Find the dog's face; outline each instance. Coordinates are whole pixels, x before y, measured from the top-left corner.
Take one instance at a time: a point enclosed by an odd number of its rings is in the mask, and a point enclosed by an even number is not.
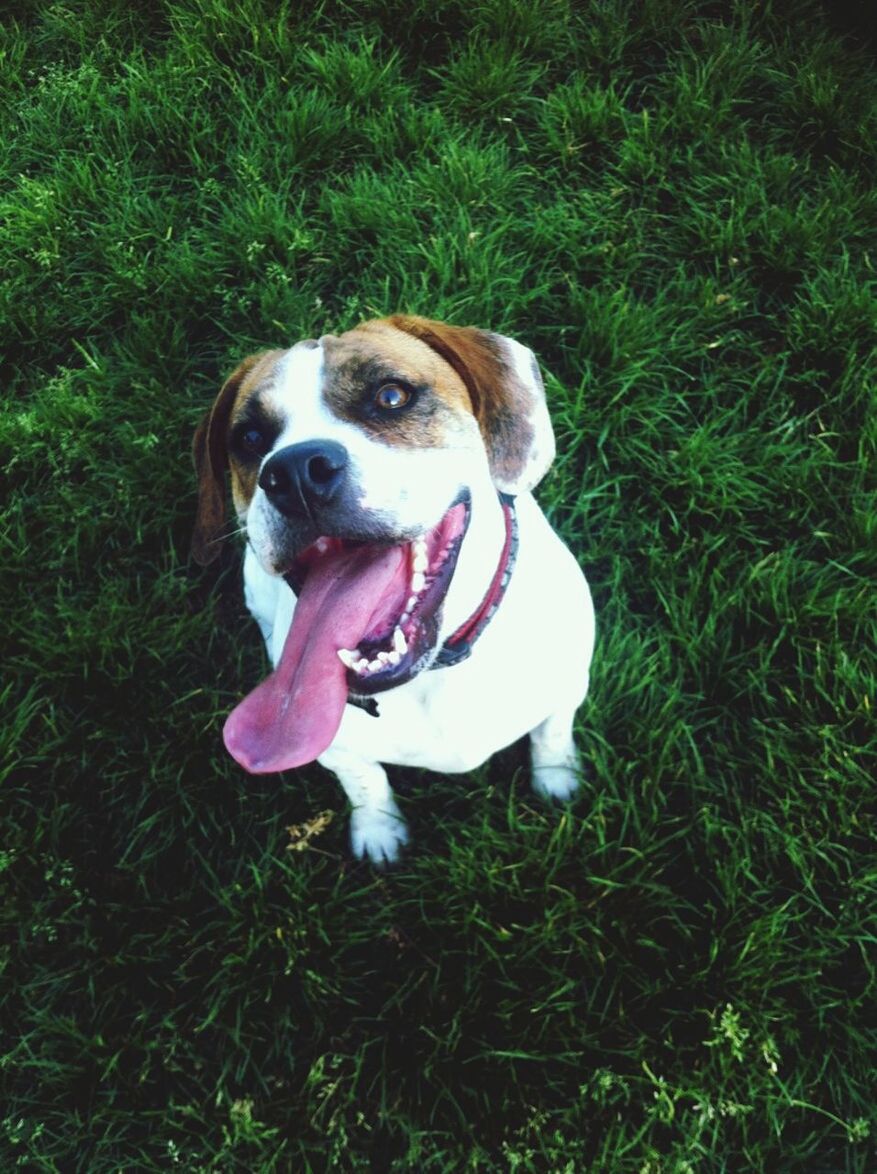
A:
[[[199,508],[192,553],[200,563],[214,558],[224,525],[224,472],[229,469],[237,516],[261,565],[270,574],[283,575],[299,596],[294,624],[280,668],[316,687],[318,671],[299,667],[319,641],[329,642],[319,661],[324,678],[331,662],[345,666],[348,689],[364,696],[404,683],[428,665],[436,654],[441,609],[477,496],[495,489],[514,494],[530,489],[542,476],[554,456],[554,442],[541,379],[531,351],[512,340],[471,328],[452,327],[418,318],[399,316],[362,325],[342,335],[301,342],[286,351],[266,351],[246,359],[226,383],[195,437],[195,458],[199,476]]]
[[[385,544],[411,541],[432,529],[472,484],[486,478],[486,455],[465,387],[454,371],[423,343],[391,326],[300,343],[287,352],[262,356],[247,370],[236,393],[227,438],[234,504],[258,559],[268,572],[288,574],[297,556],[320,537]]]
[[[229,378],[195,436],[195,455],[199,476],[199,515],[192,548],[197,562],[208,563],[218,552],[224,520],[223,472],[229,467],[236,513],[260,562],[269,573],[287,574],[299,553],[321,537],[390,544],[417,539],[435,527],[451,506],[467,497],[472,486],[491,479],[498,489],[515,494],[536,485],[553,459],[554,443],[541,380],[532,352],[514,341],[488,332],[400,316],[364,324],[342,335],[300,342],[287,351],[266,351],[247,358]]]

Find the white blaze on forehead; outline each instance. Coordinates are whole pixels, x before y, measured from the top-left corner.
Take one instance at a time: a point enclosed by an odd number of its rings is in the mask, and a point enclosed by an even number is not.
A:
[[[324,348],[321,342],[309,342],[297,344],[286,352],[278,365],[271,389],[263,395],[266,406],[276,414],[282,426],[274,445],[273,452],[296,443],[318,440],[332,440],[343,445],[357,465],[357,454],[363,455],[364,447],[380,449],[361,426],[351,421],[339,418],[330,408],[323,393],[327,373]]]
[[[302,440],[324,437],[330,417],[323,404],[321,394],[324,363],[323,347],[318,343],[308,342],[297,344],[286,352],[278,364],[271,389],[263,394],[263,402],[284,423],[280,434],[274,449]]]

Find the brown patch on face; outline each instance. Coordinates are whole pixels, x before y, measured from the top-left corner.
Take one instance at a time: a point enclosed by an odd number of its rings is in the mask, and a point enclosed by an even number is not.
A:
[[[534,441],[534,430],[531,421],[534,405],[532,393],[521,380],[506,355],[498,336],[477,328],[453,326],[412,315],[395,315],[383,321],[396,330],[422,341],[444,360],[455,372],[465,387],[485,444],[494,481],[501,484],[513,484],[520,476],[527,463]]]
[[[439,448],[462,442],[471,432],[472,407],[464,382],[430,347],[417,338],[402,332],[382,320],[366,323],[338,337],[328,336],[323,339],[324,363],[323,398],[330,410],[338,417],[363,427],[378,441],[395,447]],[[380,389],[389,384],[397,385],[410,394],[406,405],[394,410],[380,408],[375,398]]]
[[[192,557],[201,565],[207,565],[219,555],[226,519],[224,475],[229,463],[228,438],[233,422],[239,419],[248,401],[267,383],[283,351],[276,350],[257,353],[245,359],[223,385],[212,407],[207,413],[196,431],[193,443],[193,454],[198,484],[198,503],[191,549]],[[235,459],[232,469],[233,490],[236,504],[248,503],[254,491],[256,472],[252,476],[252,489],[249,476]]]

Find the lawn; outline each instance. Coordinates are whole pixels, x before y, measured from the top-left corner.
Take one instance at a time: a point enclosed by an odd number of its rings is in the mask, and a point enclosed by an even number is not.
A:
[[[694,0],[362,0],[33,1],[0,26],[0,273],[2,556],[0,1168],[63,1172],[357,1170],[671,1174],[875,1170],[877,858],[875,850],[875,442],[877,82],[867,27],[811,0],[727,4]],[[317,766],[264,779],[245,776],[221,747],[222,719],[265,669],[257,632],[242,607],[239,545],[205,571],[188,558],[195,501],[190,437],[224,377],[243,355],[398,310],[489,327],[532,346],[543,365],[559,450],[538,498],[587,571],[598,612],[593,684],[576,726],[587,778],[569,809],[549,810],[530,793],[524,747],[512,746],[470,777],[393,774],[414,841],[400,866],[381,873],[349,856],[342,790]]]

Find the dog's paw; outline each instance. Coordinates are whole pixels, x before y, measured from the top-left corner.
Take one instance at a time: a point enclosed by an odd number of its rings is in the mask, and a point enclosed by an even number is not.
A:
[[[580,769],[564,765],[549,766],[545,765],[534,768],[532,778],[532,787],[536,794],[545,799],[556,802],[562,802],[570,800],[579,788],[582,780]]]
[[[360,859],[366,858],[380,868],[396,862],[403,847],[408,843],[409,835],[404,819],[395,804],[390,807],[385,804],[380,808],[361,807],[354,810],[351,817],[351,845],[354,855]]]

